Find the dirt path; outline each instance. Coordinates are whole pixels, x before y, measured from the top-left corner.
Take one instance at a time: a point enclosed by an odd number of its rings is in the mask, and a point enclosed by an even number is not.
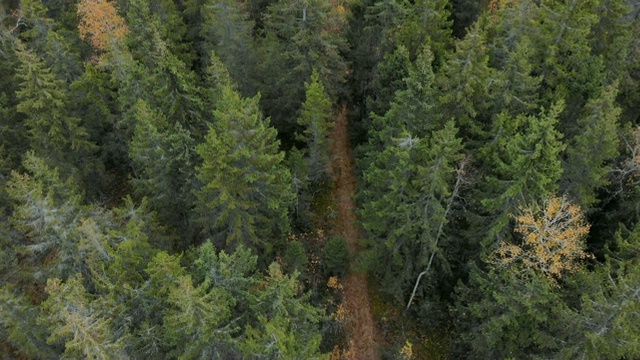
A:
[[[357,223],[354,198],[356,190],[356,178],[354,174],[354,161],[348,138],[347,110],[344,106],[341,111],[335,118],[335,124],[331,134],[332,173],[336,187],[334,193],[334,204],[337,204],[337,219],[333,233],[342,235],[346,240],[350,253],[354,254],[359,252],[361,235]],[[349,338],[352,345],[350,351],[356,359],[373,360],[380,358],[375,340],[376,336],[375,324],[372,317],[366,275],[356,273],[351,269],[344,282],[345,306],[350,316],[346,325]],[[352,269],[354,264],[350,264]]]

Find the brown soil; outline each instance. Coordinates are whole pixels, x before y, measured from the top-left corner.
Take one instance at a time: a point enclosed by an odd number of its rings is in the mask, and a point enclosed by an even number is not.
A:
[[[354,174],[354,161],[348,138],[348,129],[347,110],[344,106],[335,117],[334,127],[331,133],[331,143],[332,171],[335,188],[333,196],[337,214],[337,218],[334,225],[333,233],[344,236],[349,250],[352,255],[359,253],[361,233],[357,225],[354,197],[356,190],[356,178]],[[376,343],[376,330],[371,310],[369,293],[367,287],[367,275],[355,273],[353,269],[355,264],[351,263],[351,268],[344,282],[345,307],[349,315],[346,325],[347,332],[351,346],[348,353],[355,359],[375,360],[380,358]]]

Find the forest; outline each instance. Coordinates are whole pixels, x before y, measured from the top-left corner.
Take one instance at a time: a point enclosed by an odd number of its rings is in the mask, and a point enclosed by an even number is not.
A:
[[[639,359],[640,351],[640,0],[1,0],[0,5],[0,359],[8,359],[582,359]]]

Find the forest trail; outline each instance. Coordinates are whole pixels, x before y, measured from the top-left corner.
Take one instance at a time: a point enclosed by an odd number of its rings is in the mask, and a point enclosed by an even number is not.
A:
[[[331,143],[332,172],[335,185],[333,197],[333,203],[337,205],[337,217],[333,232],[344,237],[351,255],[356,254],[360,251],[360,242],[361,234],[358,227],[355,211],[356,208],[354,198],[356,190],[356,178],[354,172],[354,157],[349,143],[347,109],[344,105],[341,110],[334,118],[334,126],[330,135]],[[351,344],[350,352],[355,359],[374,360],[380,358],[376,343],[376,330],[372,315],[367,284],[367,276],[363,274],[357,274],[353,269],[355,265],[352,260],[349,272],[344,281],[345,307],[349,315],[346,325],[348,337]]]

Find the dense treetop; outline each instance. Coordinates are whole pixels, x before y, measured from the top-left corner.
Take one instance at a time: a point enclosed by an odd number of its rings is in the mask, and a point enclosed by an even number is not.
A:
[[[355,270],[369,274],[379,327],[391,336],[380,344],[384,358],[549,358],[628,359],[640,357],[640,212],[640,1],[630,0],[12,0],[0,2],[0,353],[9,358],[337,359],[349,356],[349,315],[343,312],[342,277]],[[328,232],[340,206],[332,196],[337,162],[349,160],[331,156],[333,119],[339,113],[348,115],[358,177],[355,198],[363,240],[358,254],[350,253],[343,239]],[[434,338],[445,351],[435,354]]]

